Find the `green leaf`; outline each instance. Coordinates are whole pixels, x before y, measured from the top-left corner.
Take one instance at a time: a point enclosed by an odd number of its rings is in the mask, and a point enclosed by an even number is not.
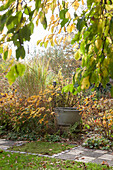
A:
[[[12,29],[20,23],[23,15],[21,11],[17,12],[15,16],[11,16],[7,19],[6,26],[7,26],[8,30]]]
[[[10,6],[12,3],[13,2],[16,0],[9,0],[4,6],[3,4],[0,8],[0,11],[7,10]]]
[[[73,84],[68,84],[68,85],[63,87],[62,89],[63,90],[61,91],[66,93],[70,91],[72,93],[76,92],[75,91]]]
[[[36,0],[35,6],[37,11],[39,10],[41,4],[41,0]]]
[[[6,62],[6,60],[8,56],[8,50],[4,52],[3,54],[3,58]]]
[[[64,18],[61,23],[61,27],[65,27],[64,26],[69,20],[70,19]]]
[[[80,38],[80,34],[79,31],[76,35],[75,33],[75,37],[72,39],[71,44],[74,44],[77,40],[78,42]]]
[[[109,66],[110,76],[113,80],[113,62],[110,62]]]
[[[67,85],[62,88],[62,92],[66,92],[65,93],[69,92],[70,88],[70,84],[68,85]]]
[[[82,19],[78,19],[77,25],[77,29],[78,29],[80,33],[85,24],[84,17],[83,15]]]
[[[85,42],[83,40],[80,45],[80,50],[84,56],[85,53]]]
[[[113,9],[113,5],[105,5],[105,8],[109,11]]]
[[[78,50],[74,55],[75,60],[79,60],[80,58],[80,51]]]
[[[48,41],[44,42],[44,47],[47,48],[48,42],[46,42]]]
[[[25,5],[24,9],[24,13],[27,15],[29,15],[31,11],[31,8],[26,5]]]
[[[25,69],[25,65],[20,63],[18,63],[17,66],[17,71],[19,76],[22,76],[24,73]]]
[[[25,25],[21,30],[20,28],[19,34],[20,38],[24,40],[24,41],[28,40],[26,41],[30,41],[31,32],[29,23],[28,25]]]
[[[24,59],[25,55],[25,51],[23,46],[21,46],[17,48],[16,52],[16,56],[17,60],[20,58]]]
[[[42,22],[41,22],[43,26],[44,29],[48,28],[47,27],[47,21],[45,15]]]
[[[29,29],[31,30],[31,34],[33,34],[34,29],[34,25],[33,22],[30,22],[30,24],[28,24]]]
[[[92,3],[95,1],[93,0],[87,0],[87,7],[90,9],[92,5]]]
[[[110,23],[110,31],[113,36],[113,18],[112,16]]]
[[[60,18],[61,19],[65,19],[65,15],[68,10],[69,9],[64,9],[62,10],[61,10],[59,14]]]
[[[75,91],[73,84],[70,84],[69,89],[70,92],[72,93],[76,92]]]
[[[40,47],[43,47],[41,46],[45,43],[44,42],[40,42]]]
[[[0,47],[0,53],[3,53],[3,47]]]
[[[18,64],[17,64],[11,67],[10,71],[7,73],[6,78],[8,79],[10,86],[13,82],[14,84],[14,82],[18,76],[22,76],[24,73],[25,69],[25,65],[24,65],[20,63]]]

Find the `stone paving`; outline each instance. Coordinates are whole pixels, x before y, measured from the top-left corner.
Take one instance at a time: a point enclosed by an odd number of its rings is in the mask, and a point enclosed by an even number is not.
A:
[[[38,154],[34,153],[27,153],[28,154],[30,154],[40,156],[44,156],[48,157],[61,159],[68,160],[75,160],[75,161],[87,163],[90,162],[99,164],[104,163],[106,162],[109,166],[113,166],[113,154],[112,150],[111,152],[103,150],[99,150],[89,149],[84,148],[80,146],[76,147],[70,150],[67,150],[58,154],[55,154],[51,156]],[[14,145],[20,146],[21,145],[26,142],[22,141],[8,141],[4,139],[0,139],[0,149],[2,149],[6,151],[9,151],[10,152],[10,150],[8,150],[8,148]],[[22,154],[26,154],[26,153],[27,152],[11,151],[12,152],[20,153]]]

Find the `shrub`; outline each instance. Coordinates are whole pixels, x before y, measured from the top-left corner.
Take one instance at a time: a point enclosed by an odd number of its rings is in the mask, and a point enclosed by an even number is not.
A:
[[[102,98],[99,100],[97,100],[95,91],[93,94],[88,96],[88,97],[80,99],[82,100],[81,108],[83,110],[82,113],[82,117],[83,123],[85,127],[90,127],[90,129],[91,129],[98,133],[103,134],[104,137],[109,137],[107,138],[113,139],[113,99]],[[81,102],[79,102],[79,106],[80,104]]]
[[[24,131],[25,133],[34,131],[38,133],[39,134],[45,134],[52,125],[53,119],[54,121],[54,116],[52,110],[52,106],[51,102],[52,98],[50,97],[52,93],[52,88],[51,88],[42,92],[41,90],[39,94],[40,95],[33,96],[26,98],[24,95],[23,98],[19,98],[17,95],[17,91],[15,90],[14,92],[7,94],[2,94],[2,98],[0,100],[0,114],[1,112],[0,121],[0,126],[4,126],[3,125],[8,129],[6,130],[12,130],[16,132],[20,132]]]

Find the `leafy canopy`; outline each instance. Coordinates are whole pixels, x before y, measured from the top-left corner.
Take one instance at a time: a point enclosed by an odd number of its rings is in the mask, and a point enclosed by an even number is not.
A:
[[[67,36],[73,32],[75,35],[71,42],[75,51],[75,59],[78,60],[82,58],[82,63],[81,68],[76,69],[76,74],[74,75],[73,82],[71,87],[71,91],[75,94],[83,89],[89,88],[91,82],[97,86],[101,82],[104,87],[111,77],[113,80],[113,28],[113,0],[87,0],[87,7],[82,10],[81,14],[77,12],[80,6],[84,6],[84,0],[76,0],[71,2],[67,0],[63,1],[58,0],[15,0],[1,0],[1,4],[0,10],[2,13],[0,16],[0,31],[1,35],[0,44],[0,53],[2,53],[3,59],[6,60],[11,54],[11,50],[7,46],[3,47],[3,44],[7,42],[12,42],[17,47],[16,52],[16,56],[17,60],[25,57],[24,41],[29,41],[34,29],[34,21],[38,27],[39,20],[45,29],[47,28],[51,30],[51,35],[47,36],[42,40],[38,40],[36,44],[44,45],[46,48],[49,42],[52,46],[65,42]],[[52,12],[49,24],[47,18],[47,13],[51,10]],[[78,86],[75,91],[74,86],[76,82],[80,86]],[[4,34],[4,28],[7,27],[7,33]],[[113,95],[113,86],[110,91]],[[74,15],[71,13],[74,9]],[[64,33],[62,37],[60,33]],[[60,39],[57,37],[60,36]]]

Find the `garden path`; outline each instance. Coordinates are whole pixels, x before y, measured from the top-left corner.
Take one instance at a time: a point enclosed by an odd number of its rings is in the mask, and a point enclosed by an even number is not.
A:
[[[44,155],[32,153],[32,155],[44,156],[49,157],[61,159],[68,160],[74,160],[80,162],[88,163],[89,162],[100,164],[106,164],[110,166],[113,166],[113,152],[103,150],[89,149],[84,148],[80,146],[79,146],[77,147],[76,147],[70,150],[67,150],[58,154],[54,154],[53,156]],[[6,151],[9,151],[8,148],[14,145],[18,145],[19,146],[26,142],[24,141],[11,141],[3,139],[0,139],[0,149],[2,149]],[[26,152],[25,152],[21,152],[19,153],[26,154]],[[18,151],[10,151],[13,152],[20,152]]]

